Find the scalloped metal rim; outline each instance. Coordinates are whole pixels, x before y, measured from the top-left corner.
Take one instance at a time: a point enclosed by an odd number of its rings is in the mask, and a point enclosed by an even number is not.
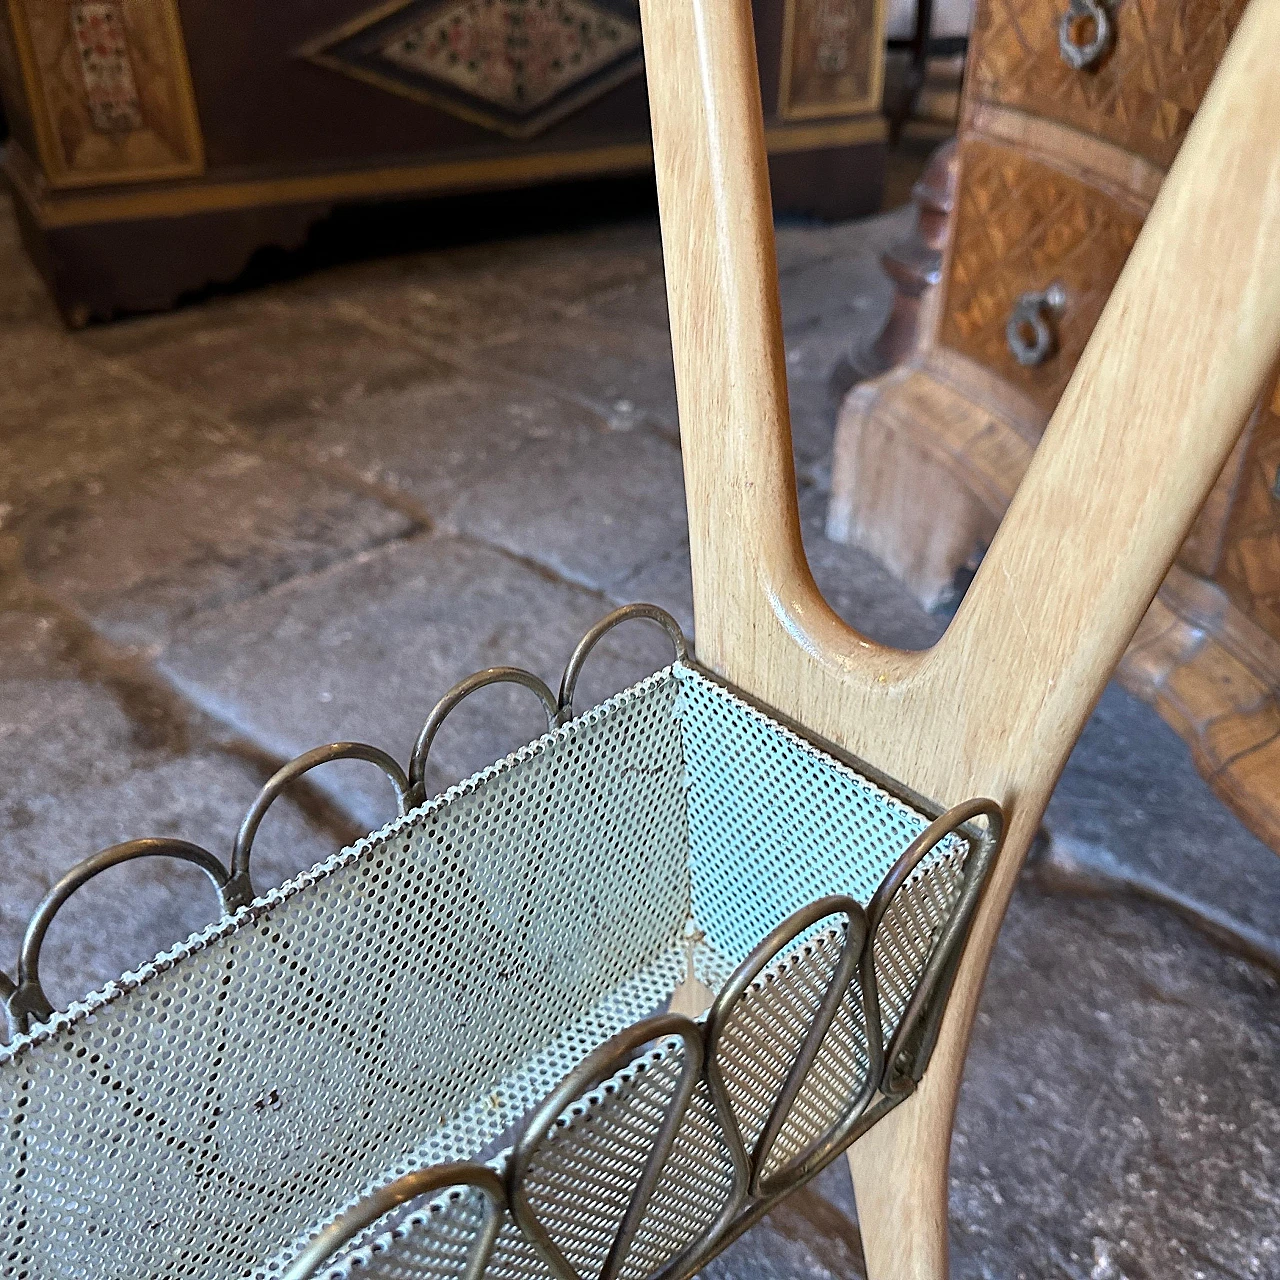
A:
[[[624,1028],[587,1055],[529,1115],[524,1133],[508,1152],[487,1164],[465,1161],[420,1169],[389,1182],[347,1209],[299,1252],[281,1280],[307,1280],[342,1254],[354,1261],[350,1244],[403,1203],[450,1187],[454,1190],[396,1226],[395,1236],[428,1219],[468,1184],[485,1194],[489,1208],[469,1252],[464,1280],[481,1280],[506,1213],[559,1280],[582,1280],[530,1209],[522,1180],[544,1144],[611,1096],[610,1084],[630,1078],[663,1052],[635,1055],[642,1046],[677,1036],[686,1048],[680,1083],[609,1250],[601,1280],[620,1274],[699,1080],[708,1088],[733,1169],[733,1186],[719,1214],[681,1252],[652,1274],[651,1280],[685,1280],[785,1195],[815,1175],[874,1123],[910,1095],[926,1069],[969,923],[1001,840],[1004,814],[993,800],[971,800],[946,812],[757,701],[695,662],[676,620],[655,605],[635,604],[613,611],[587,633],[568,662],[557,697],[540,678],[516,667],[491,668],[461,681],[440,699],[428,717],[406,770],[382,749],[346,741],[315,748],[283,766],[265,784],[244,817],[226,865],[200,846],[176,839],[141,839],[114,846],[77,863],[49,891],[33,913],[23,939],[16,981],[0,971],[0,991],[14,1034],[0,1052],[1,1065],[344,865],[403,822],[475,789],[496,772],[540,751],[573,721],[573,695],[581,668],[600,639],[623,621],[638,619],[658,624],[672,641],[676,663],[719,685],[782,731],[797,738],[933,820],[891,867],[865,910],[851,897],[820,898],[776,926],[739,965],[701,1019],[663,1013]],[[49,924],[69,897],[107,868],[141,857],[169,857],[192,863],[211,880],[223,908],[223,917],[175,948],[57,1014],[39,984],[39,954]],[[716,1057],[723,1031],[745,993],[778,976],[807,930],[831,916],[843,916],[841,952],[811,1025],[797,1050],[752,1151],[744,1146]],[[374,763],[392,782],[399,817],[391,824],[265,895],[255,898],[249,872],[253,841],[266,810],[293,781],[322,764],[347,758]],[[873,945],[886,910],[928,854],[954,834],[969,844],[960,890],[887,1046],[883,1037]],[[426,759],[434,736],[450,712],[477,689],[502,681],[524,685],[538,696],[547,712],[548,734],[427,802],[424,793]],[[870,1058],[863,1086],[827,1130],[771,1175],[764,1175],[767,1158],[812,1068],[838,1007],[856,983]],[[386,1233],[356,1253],[390,1247]],[[610,699],[578,718],[585,722],[610,708]],[[632,687],[638,689],[673,672],[670,666]]]

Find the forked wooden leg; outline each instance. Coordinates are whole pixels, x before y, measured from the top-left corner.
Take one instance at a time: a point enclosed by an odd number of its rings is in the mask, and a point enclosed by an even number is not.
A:
[[[916,1095],[879,1122],[847,1152],[854,1184],[858,1218],[869,1280],[948,1280],[948,1164],[955,1091],[939,1072],[936,1076],[931,1068]]]
[[[917,1094],[855,1144],[851,1160],[871,1280],[945,1280],[947,1269],[947,1166],[954,1106],[972,1014],[1004,908],[1047,797],[1093,706],[1234,447],[1280,349],[1280,163],[1275,106],[1280,99],[1280,0],[1251,1],[1009,509],[952,624],[934,649],[919,654],[883,649],[846,627],[822,598],[806,562],[798,512],[760,90],[751,0],[640,0],[686,482],[699,661],[917,793],[951,804],[974,796],[993,796],[1011,817],[1005,845],[977,915],[932,1061]]]

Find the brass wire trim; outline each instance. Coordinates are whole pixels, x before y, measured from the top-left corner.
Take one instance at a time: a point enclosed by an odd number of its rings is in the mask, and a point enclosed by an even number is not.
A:
[[[311,749],[280,768],[263,786],[241,822],[227,866],[206,849],[185,840],[170,838],[142,838],[113,846],[77,862],[48,891],[31,916],[21,946],[16,981],[0,970],[0,997],[9,1020],[11,1036],[27,1032],[32,1022],[48,1019],[55,1012],[40,983],[37,966],[44,938],[58,910],[74,892],[106,869],[143,857],[167,857],[193,864],[207,875],[218,892],[224,915],[231,915],[255,899],[250,874],[250,856],[258,828],[271,804],[294,781],[320,765],[339,760],[363,760],[379,767],[394,787],[398,817],[425,799],[425,772],[429,750],[444,720],[463,700],[481,688],[497,683],[515,683],[531,689],[542,702],[550,730],[572,718],[572,699],[578,677],[589,654],[606,633],[624,621],[642,619],[657,623],[670,637],[677,660],[688,658],[688,644],[676,620],[658,606],[636,602],[614,610],[588,631],[575,650],[565,670],[558,698],[537,675],[511,665],[491,668],[460,680],[432,708],[414,747],[407,774],[393,757],[378,747],[359,742],[336,742]]]
[[[279,1241],[290,1260],[280,1280],[345,1274],[364,1253],[389,1248],[387,1231],[413,1233],[422,1223],[406,1206],[431,1195],[430,1213],[447,1215],[462,1190],[477,1200],[449,1227],[457,1280],[505,1279],[513,1273],[513,1247],[561,1280],[687,1280],[782,1197],[810,1179],[913,1091],[927,1069],[965,938],[1003,834],[1003,812],[994,800],[973,799],[943,812],[698,666],[675,619],[654,605],[634,604],[615,610],[585,634],[567,664],[557,695],[540,678],[516,667],[494,667],[459,682],[431,709],[405,770],[386,752],[364,743],[336,742],[299,755],[269,778],[243,818],[227,863],[196,845],[173,838],[136,840],[104,850],[73,866],[37,905],[23,939],[15,980],[0,972],[0,991],[14,1036],[56,1016],[38,977],[41,948],[51,922],[67,899],[105,869],[143,857],[169,857],[194,865],[212,881],[223,911],[219,930],[234,929],[260,908],[250,877],[252,847],[262,820],[277,796],[310,770],[339,759],[370,762],[388,776],[401,819],[423,804],[428,753],[445,718],[472,693],[494,683],[517,683],[539,697],[550,731],[569,734],[578,675],[602,637],[623,622],[641,619],[664,629],[678,665],[648,679],[699,679],[714,699],[734,697],[788,733],[891,794],[924,826],[879,880],[862,880],[863,902],[845,892],[818,897],[768,929],[763,916],[742,933],[741,962],[718,971],[712,1005],[696,1020],[673,1011],[638,1017],[654,1004],[631,1006],[633,1022],[560,1062],[575,1063],[548,1092],[528,1094],[498,1156],[445,1160],[403,1173],[361,1196],[314,1234]],[[591,1228],[603,1258],[584,1269],[563,1202],[564,1159],[603,1161],[598,1188],[590,1175],[572,1194],[611,1196]],[[960,848],[967,848],[940,897],[928,898],[929,854]],[[904,927],[927,940],[907,983],[891,972]],[[673,1176],[700,1179],[697,1212],[671,1200]],[[784,791],[757,811],[756,823],[793,822]],[[769,1021],[779,1010],[791,1028],[770,1046]],[[614,1153],[608,1146],[609,1124],[630,1125]],[[762,1043],[771,1055],[768,1071],[754,1071]],[[692,757],[680,765],[688,788]],[[758,797],[777,784],[769,772]],[[554,785],[544,801],[558,803]]]
[[[501,1224],[501,1214],[507,1205],[504,1182],[492,1168],[472,1163],[452,1162],[413,1172],[392,1181],[339,1217],[309,1243],[283,1276],[281,1280],[305,1280],[347,1243],[399,1206],[426,1195],[463,1186],[474,1186],[486,1196],[488,1207],[483,1227],[472,1246],[462,1280],[481,1280]]]
[[[704,1016],[695,1021],[681,1014],[663,1013],[631,1025],[590,1052],[531,1113],[514,1147],[489,1165],[467,1162],[435,1166],[391,1181],[322,1231],[295,1260],[280,1280],[318,1280],[354,1240],[397,1207],[430,1192],[468,1185],[484,1188],[490,1208],[470,1250],[464,1280],[481,1280],[490,1265],[504,1210],[558,1280],[617,1280],[669,1159],[699,1080],[706,1085],[733,1169],[733,1186],[716,1218],[676,1256],[648,1275],[647,1280],[687,1280],[781,1199],[811,1179],[887,1113],[909,1097],[924,1074],[969,923],[1001,839],[1003,816],[996,802],[977,798],[941,814],[906,850],[885,877],[867,910],[848,895],[824,896],[791,915],[768,934],[736,969]],[[598,1276],[584,1277],[575,1269],[531,1206],[525,1185],[537,1160],[557,1128],[571,1128],[609,1097],[607,1082],[626,1069],[644,1065],[638,1051],[655,1042],[679,1043],[684,1051],[678,1082]],[[831,917],[842,917],[840,956],[813,1019],[773,1101],[764,1128],[748,1152],[728,1095],[718,1055],[726,1030],[743,998],[807,931]],[[964,887],[917,988],[886,1048],[884,1044],[873,946],[888,909],[926,855],[950,834],[973,829],[975,818],[988,825],[966,867]],[[870,1062],[863,1085],[833,1125],[779,1169],[765,1175],[769,1155],[807,1079],[838,1010],[856,977],[860,986]]]

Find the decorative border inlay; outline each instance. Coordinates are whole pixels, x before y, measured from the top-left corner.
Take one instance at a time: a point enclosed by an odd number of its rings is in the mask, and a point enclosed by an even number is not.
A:
[[[45,179],[52,189],[197,176],[205,171],[203,144],[176,0],[73,0],[72,4],[41,0],[9,0],[9,14]]]
[[[883,91],[886,0],[786,0],[783,18],[778,106],[778,117],[789,120],[837,117],[879,110]]]
[[[643,70],[638,7],[634,0],[548,0],[533,6],[518,0],[389,0],[304,43],[295,53],[318,65],[515,138],[531,138]]]
[[[458,191],[482,186],[504,187],[600,174],[641,172],[652,165],[652,150],[647,140],[568,150],[526,149],[515,154],[467,156],[422,163],[286,175],[213,180],[142,190],[43,192],[39,187],[34,164],[17,145],[10,144],[1,164],[5,174],[39,226],[47,229],[148,218],[162,218],[271,205],[314,203]],[[888,127],[880,115],[857,118],[767,127],[764,135],[769,156],[821,149],[882,144]]]

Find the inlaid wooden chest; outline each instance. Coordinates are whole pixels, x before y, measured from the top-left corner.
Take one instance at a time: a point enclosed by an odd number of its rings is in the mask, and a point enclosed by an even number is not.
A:
[[[651,162],[637,0],[312,0],[304,5],[228,0],[0,0],[0,93],[14,135],[4,157],[27,243],[70,323],[169,303],[182,292],[234,277],[262,245],[297,245],[319,218],[341,203],[515,187],[597,175],[645,172]],[[886,127],[880,114],[883,70],[884,0],[758,0],[756,29],[773,183],[780,208],[847,217],[879,208]]]

